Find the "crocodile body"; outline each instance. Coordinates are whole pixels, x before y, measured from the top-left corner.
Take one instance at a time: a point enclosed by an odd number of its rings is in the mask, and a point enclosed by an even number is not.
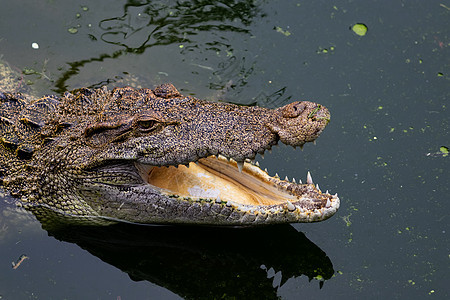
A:
[[[253,163],[256,154],[262,154],[280,141],[288,145],[296,147],[315,140],[329,122],[330,115],[326,107],[310,102],[295,102],[274,110],[258,107],[247,107],[224,103],[214,103],[183,96],[170,83],[151,89],[116,88],[112,90],[102,89],[80,89],[60,97],[54,96],[32,99],[21,94],[0,91],[0,177],[2,187],[19,200],[20,205],[32,211],[40,218],[55,214],[89,222],[118,221],[146,224],[260,225],[264,224],[321,221],[333,215],[339,207],[339,197],[324,193],[313,183],[309,173],[305,183],[297,183],[270,176]]]

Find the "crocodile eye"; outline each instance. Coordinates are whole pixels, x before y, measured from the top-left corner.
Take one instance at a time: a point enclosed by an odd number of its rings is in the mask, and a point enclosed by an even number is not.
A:
[[[157,123],[155,120],[139,120],[137,123],[137,125],[140,130],[145,132],[150,131],[155,128],[155,127]]]

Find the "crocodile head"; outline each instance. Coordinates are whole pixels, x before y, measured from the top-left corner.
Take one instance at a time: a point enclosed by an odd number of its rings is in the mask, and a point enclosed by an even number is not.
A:
[[[83,89],[65,95],[62,99],[44,98],[33,102],[20,117],[21,122],[39,128],[39,138],[45,141],[35,143],[27,168],[31,175],[19,192],[25,207],[45,207],[62,214],[84,218],[116,220],[135,223],[233,225],[256,225],[261,224],[322,221],[333,215],[339,207],[339,197],[321,191],[313,182],[309,172],[305,183],[270,176],[253,163],[256,154],[262,154],[280,141],[295,148],[316,140],[331,118],[326,107],[308,101],[296,102],[274,110],[264,108],[240,106],[224,103],[214,103],[183,96],[170,83],[153,89],[116,88],[112,91]],[[14,187],[21,181],[12,173],[3,185]],[[46,118],[32,114],[37,110],[50,112]],[[52,110],[47,103],[53,103]]]

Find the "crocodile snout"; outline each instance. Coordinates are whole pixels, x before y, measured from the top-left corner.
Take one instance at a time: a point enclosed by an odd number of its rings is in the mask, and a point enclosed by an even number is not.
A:
[[[327,108],[319,104],[307,101],[303,101],[299,102],[294,102],[277,109],[268,125],[271,131],[279,136],[281,142],[294,147],[301,146],[307,142],[312,142],[317,138],[329,122],[330,120],[330,114]]]

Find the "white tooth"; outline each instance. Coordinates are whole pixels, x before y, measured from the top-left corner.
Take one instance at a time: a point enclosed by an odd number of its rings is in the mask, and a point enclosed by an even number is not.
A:
[[[329,192],[330,191],[326,190],[326,194],[329,194]]]
[[[221,200],[219,195],[218,195],[215,201],[217,203],[221,203]]]
[[[294,177],[292,180],[293,183],[296,183],[296,179]]]
[[[312,176],[311,175],[309,171],[308,170],[307,177],[307,184],[313,184]]]
[[[267,174],[268,172],[268,171],[266,167],[264,170]]]
[[[280,178],[277,172],[274,177],[278,179]]]
[[[289,181],[288,176],[286,176],[285,179],[285,181]]]
[[[337,193],[332,197],[337,198],[338,198],[338,194]]]
[[[294,205],[288,200],[287,201],[287,209],[290,211],[294,211],[296,209]]]
[[[316,189],[320,191],[321,193],[321,191],[318,184],[316,184]]]
[[[226,205],[227,207],[231,207],[232,206],[232,202],[231,201],[227,201]]]
[[[302,184],[302,181],[303,180],[299,179],[299,184]]]
[[[255,165],[259,167],[260,166],[258,161],[256,161]]]
[[[244,167],[244,162],[237,162],[237,165],[240,173],[242,173],[243,165]]]
[[[326,206],[324,207],[328,208],[331,207],[331,201],[330,203],[329,199],[327,199]]]

